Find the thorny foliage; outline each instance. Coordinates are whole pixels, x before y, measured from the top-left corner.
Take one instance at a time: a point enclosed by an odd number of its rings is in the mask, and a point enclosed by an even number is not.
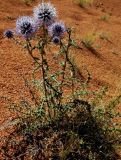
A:
[[[48,26],[43,25],[39,27],[39,31],[33,37],[33,32],[36,29],[32,26],[35,21],[22,18],[21,22],[17,23],[19,28],[19,33],[23,34],[25,40],[21,41],[18,37],[14,36],[11,30],[5,32],[6,37],[13,40],[26,49],[33,60],[36,68],[33,71],[33,80],[25,80],[26,87],[28,87],[34,103],[31,105],[28,101],[24,100],[17,106],[14,102],[9,106],[17,115],[13,122],[14,130],[10,135],[5,138],[1,148],[1,152],[3,159],[35,159],[46,160],[52,159],[58,160],[65,159],[70,160],[75,159],[92,160],[90,159],[103,160],[117,160],[119,157],[112,145],[120,143],[119,136],[120,130],[118,129],[116,123],[114,126],[112,119],[117,116],[120,116],[119,113],[113,112],[114,107],[119,103],[121,96],[119,96],[103,109],[99,104],[106,92],[106,88],[102,88],[100,92],[94,92],[87,89],[91,78],[89,73],[87,70],[87,79],[78,76],[78,70],[70,54],[74,50],[78,50],[82,48],[72,38],[72,31],[69,27],[65,29],[63,23],[57,23],[60,26],[55,29],[56,23],[49,27],[49,32],[51,32],[51,36],[48,35]],[[93,100],[89,102],[85,97],[89,97],[93,97]],[[53,43],[54,43],[56,50],[56,54],[53,53]],[[118,137],[119,138],[114,138],[114,134]],[[40,6],[42,14],[44,12]],[[21,30],[21,25],[22,27],[22,33]],[[47,13],[43,15],[46,16]],[[51,53],[51,56],[48,54]]]

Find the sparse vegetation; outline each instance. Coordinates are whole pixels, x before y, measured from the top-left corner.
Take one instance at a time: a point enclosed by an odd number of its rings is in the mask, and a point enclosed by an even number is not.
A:
[[[111,15],[105,14],[101,16],[100,19],[101,20],[107,22],[109,21],[110,16]]]
[[[87,47],[88,49],[93,48],[93,45],[96,39],[96,35],[94,34],[87,34],[87,35],[83,37],[81,41],[83,41],[81,42],[85,45],[86,49]]]
[[[26,5],[30,5],[31,3],[35,1],[36,0],[23,0],[23,1]]]
[[[111,34],[106,32],[103,32],[99,34],[100,39],[108,41],[110,43],[112,43],[111,38]]]
[[[119,52],[114,49],[113,48],[112,53],[115,55],[119,55]]]
[[[8,20],[13,20],[14,18],[9,15],[6,17]]]
[[[111,37],[109,33],[103,32],[99,34],[99,35],[102,40],[105,40],[110,41],[110,37]]]
[[[93,0],[77,0],[78,3],[81,7],[85,7],[93,4]]]

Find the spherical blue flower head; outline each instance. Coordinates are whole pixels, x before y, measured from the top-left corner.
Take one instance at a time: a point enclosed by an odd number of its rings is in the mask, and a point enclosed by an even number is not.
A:
[[[26,39],[31,38],[36,31],[38,27],[38,26],[34,19],[28,16],[23,16],[19,18],[18,18],[16,22],[16,33],[22,36]]]
[[[48,28],[49,35],[53,37],[53,36],[62,37],[64,34],[66,30],[65,25],[61,22],[56,22],[54,23],[50,26]]]
[[[43,3],[39,5],[34,9],[34,15],[35,19],[38,19],[43,25],[48,26],[52,24],[55,20],[55,19],[57,16],[55,7],[50,3]]]
[[[4,36],[9,39],[13,38],[14,34],[15,33],[11,30],[9,29],[4,32]]]
[[[60,38],[56,36],[54,38],[53,36],[52,42],[57,45],[60,43]]]

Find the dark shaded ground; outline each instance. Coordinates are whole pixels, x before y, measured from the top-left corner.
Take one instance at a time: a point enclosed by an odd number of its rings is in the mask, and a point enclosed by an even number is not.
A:
[[[86,101],[82,101],[76,100],[74,103],[76,104],[76,108],[75,113],[73,113],[71,117],[63,113],[60,117],[60,118],[53,121],[50,124],[42,126],[41,128],[37,128],[36,131],[30,132],[25,132],[26,125],[25,127],[25,125],[28,121],[28,126],[29,126],[31,122],[30,118],[26,123],[21,125],[17,130],[12,133],[7,140],[5,145],[1,148],[3,149],[5,158],[10,159],[19,159],[17,158],[24,159],[47,160],[51,158],[53,160],[58,160],[62,159],[71,160],[75,159],[79,160],[83,159],[84,160],[94,159],[99,160],[119,160],[120,158],[118,154],[116,153],[112,143],[110,142],[110,138],[104,132],[101,128],[102,127],[100,122],[96,122],[96,121],[93,117],[91,111],[90,112],[91,107]]]

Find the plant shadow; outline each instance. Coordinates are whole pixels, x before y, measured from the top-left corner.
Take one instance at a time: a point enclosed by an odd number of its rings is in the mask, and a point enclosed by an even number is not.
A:
[[[63,116],[62,116],[58,119],[53,120],[50,124],[47,125],[37,129],[33,132],[29,132],[25,134],[24,135],[23,139],[13,147],[12,145],[12,154],[10,154],[10,149],[11,149],[10,145],[12,137],[17,137],[21,134],[18,134],[23,130],[25,126],[23,125],[13,134],[10,135],[6,142],[6,144],[2,149],[4,150],[4,154],[7,159],[12,158],[16,159],[18,158],[23,159],[27,158],[27,152],[28,154],[34,157],[31,159],[40,160],[49,160],[50,158],[53,160],[62,160],[60,159],[69,160],[88,160],[92,159],[101,160],[119,160],[120,158],[113,147],[113,143],[109,142],[108,135],[104,134],[104,132],[99,124],[92,115],[91,111],[91,107],[89,103],[87,101],[79,100],[75,100],[73,104],[74,106],[75,104],[78,109],[73,114],[73,116],[69,117],[65,114],[63,112]],[[52,153],[49,156],[48,153]]]
[[[77,103],[83,107],[87,108],[85,109],[83,109],[77,112],[79,113],[72,119],[71,120],[67,119],[65,120],[65,124],[61,126],[59,126],[59,128],[63,128],[64,130],[63,134],[65,135],[61,134],[63,143],[67,143],[65,142],[65,138],[67,141],[67,134],[65,134],[66,133],[74,133],[80,137],[77,137],[81,140],[83,140],[83,143],[80,144],[79,149],[80,147],[79,151],[76,147],[73,151],[71,151],[66,155],[66,159],[69,160],[78,159],[78,160],[82,159],[85,160],[89,160],[89,157],[90,153],[94,156],[92,156],[93,158],[91,159],[102,160],[118,160],[121,158],[116,152],[114,148],[112,143],[109,141],[108,136],[109,135],[104,134],[104,131],[102,130],[102,126],[99,126],[99,124],[94,118],[91,113],[91,107],[88,103],[88,102],[81,100],[81,101],[79,100],[75,101],[75,102],[77,106]]]

